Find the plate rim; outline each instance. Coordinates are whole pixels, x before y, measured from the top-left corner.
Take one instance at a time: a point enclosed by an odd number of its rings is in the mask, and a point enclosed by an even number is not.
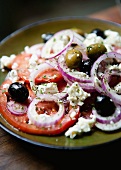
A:
[[[6,42],[7,41],[14,36],[15,36],[20,33],[26,30],[34,27],[38,25],[45,24],[50,22],[72,20],[79,20],[96,21],[101,23],[105,23],[110,24],[116,26],[120,28],[121,26],[121,24],[115,22],[102,19],[94,18],[86,16],[68,16],[64,17],[56,17],[47,19],[43,19],[32,23],[22,27],[13,32],[4,38],[0,41],[0,46]],[[121,137],[114,139],[113,140],[98,144],[96,144],[88,146],[62,146],[56,145],[42,144],[44,143],[34,141],[26,138],[17,134],[11,130],[9,129],[0,122],[0,128],[1,128],[11,135],[21,140],[29,143],[38,146],[46,148],[62,150],[83,150],[91,148],[95,148],[104,145],[106,145],[121,139]],[[0,115],[1,117],[1,113]]]

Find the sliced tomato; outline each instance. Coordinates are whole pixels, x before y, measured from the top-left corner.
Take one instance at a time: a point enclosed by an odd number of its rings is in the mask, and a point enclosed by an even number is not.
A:
[[[35,80],[35,84],[45,83],[50,82],[57,82],[63,79],[62,75],[57,69],[53,68],[49,68],[41,72],[36,76]]]
[[[47,102],[49,101],[44,101],[37,103],[36,108],[39,108],[36,110],[38,114],[42,114],[47,113],[45,114],[51,115],[57,113],[57,112],[59,108],[57,104],[58,103],[56,103],[53,101]]]
[[[23,68],[28,68],[29,66],[29,59],[31,58],[31,54],[23,53],[16,55],[16,57],[15,58],[11,64],[11,69],[16,69],[16,70],[20,68],[22,69]]]
[[[60,134],[67,130],[70,126],[74,125],[78,118],[79,118],[80,114],[80,109],[78,106],[76,114],[73,119],[72,117],[71,119],[71,112],[69,112],[66,114],[64,116],[58,123],[53,126],[49,128],[39,128],[34,125],[28,123],[28,119],[27,114],[21,115],[22,116],[17,116],[13,114],[9,111],[8,110],[6,106],[7,102],[7,97],[5,91],[4,93],[3,85],[6,84],[11,84],[11,81],[9,80],[5,80],[7,81],[4,81],[0,88],[0,100],[1,98],[0,105],[0,112],[1,114],[7,122],[15,128],[19,129],[19,130],[24,132],[26,133],[42,135],[55,135]],[[50,108],[52,108],[52,103],[50,102],[46,103],[43,103],[44,108],[48,109],[50,113]],[[54,104],[53,103],[54,109],[54,113],[57,109],[57,106]],[[34,97],[32,92],[28,94],[30,94],[32,98]]]

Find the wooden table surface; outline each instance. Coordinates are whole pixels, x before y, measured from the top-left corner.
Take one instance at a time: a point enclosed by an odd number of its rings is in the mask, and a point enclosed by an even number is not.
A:
[[[37,148],[32,145],[18,139],[9,134],[2,129],[0,129],[0,170],[54,170],[63,169],[63,170],[67,168],[76,170],[79,165],[81,170],[82,165],[83,166],[87,167],[88,163],[92,161],[91,165],[89,164],[92,169],[95,165],[95,161],[99,163],[101,169],[101,165],[103,166],[103,162],[104,163],[107,164],[111,164],[112,160],[115,165],[115,170],[116,168],[117,163],[115,160],[115,163],[113,159],[118,160],[117,151],[119,155],[120,158],[121,148],[121,140],[118,144],[118,142],[111,144],[106,147],[104,146],[95,150],[94,151],[90,149],[91,150],[86,153],[87,152],[72,151],[70,157],[70,152],[66,151],[59,151],[48,149],[47,150],[42,148]],[[116,22],[121,23],[121,16],[119,13],[119,9],[116,7],[112,7],[110,8],[100,12],[90,15],[90,17],[104,19]],[[102,164],[100,164],[101,161],[102,163]],[[84,163],[87,162],[86,164]]]

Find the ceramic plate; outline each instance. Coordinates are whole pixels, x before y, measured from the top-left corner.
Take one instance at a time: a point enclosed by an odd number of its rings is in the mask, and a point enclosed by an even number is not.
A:
[[[121,25],[119,24],[101,20],[88,18],[84,17],[67,17],[65,18],[59,18],[46,20],[37,22],[18,30],[10,35],[2,41],[1,40],[0,49],[0,57],[4,55],[16,54],[20,52],[24,49],[25,46],[29,46],[42,42],[41,35],[42,34],[48,32],[56,32],[63,29],[74,27],[79,27],[86,32],[90,32],[92,29],[96,28],[107,29],[111,29],[117,31],[121,34]],[[33,144],[48,148],[65,149],[72,149],[70,150],[78,149],[82,149],[90,147],[98,146],[104,144],[108,144],[106,143],[112,142],[121,138],[121,131],[111,132],[113,133],[107,133],[100,131],[97,130],[89,134],[76,139],[72,139],[68,138],[63,135],[52,137],[40,136],[27,134],[16,130],[6,122],[2,116],[0,118],[1,125],[0,123],[1,128],[20,139]],[[7,73],[0,72],[0,84],[1,84],[5,77]]]

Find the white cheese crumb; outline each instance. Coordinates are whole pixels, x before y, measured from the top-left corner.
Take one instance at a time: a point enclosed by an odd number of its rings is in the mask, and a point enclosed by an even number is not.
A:
[[[96,116],[94,115],[90,115],[90,118],[92,119],[88,119],[81,117],[79,118],[77,123],[73,126],[68,129],[65,133],[66,138],[67,137],[70,137],[72,139],[76,137],[78,135],[79,135],[84,132],[88,132],[91,131],[92,126],[95,124],[96,120]]]
[[[2,58],[0,60],[0,69],[3,69],[4,67],[8,67],[16,56],[17,55],[12,54],[12,55],[9,56],[11,57],[6,56],[2,56]]]
[[[87,46],[91,45],[92,44],[99,43],[103,43],[103,37],[102,39],[99,35],[98,37],[95,33],[89,33],[91,34],[86,34],[86,37],[83,43]]]
[[[79,85],[78,82],[74,82],[68,89],[68,95],[67,100],[69,100],[71,105],[74,106],[78,105],[82,106],[84,103],[83,102],[86,98],[90,96],[90,93],[85,92]]]
[[[42,84],[38,86],[38,92],[42,94],[44,93],[48,94],[46,93],[53,94],[60,92],[58,90],[57,84],[52,82],[53,83],[48,83]]]
[[[104,45],[105,43],[108,44],[113,45],[121,47],[121,37],[118,32],[110,30],[105,30],[104,33],[107,37],[108,38],[104,39]]]
[[[11,70],[8,75],[8,77],[12,82],[13,83],[17,81],[18,79],[18,74],[16,70]]]
[[[119,82],[114,88],[115,91],[119,94],[121,94],[121,82]]]

